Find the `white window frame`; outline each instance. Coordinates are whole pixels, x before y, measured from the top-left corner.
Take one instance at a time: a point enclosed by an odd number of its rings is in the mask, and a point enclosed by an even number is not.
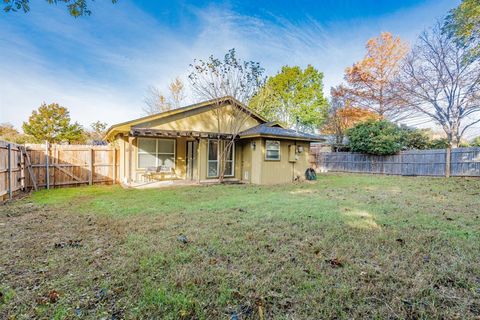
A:
[[[208,139],[207,142],[207,178],[219,178],[220,164],[221,159],[220,155],[220,151],[223,146],[224,140],[212,139]],[[217,142],[217,160],[209,160],[210,148],[210,141],[214,141]],[[226,162],[231,162],[232,164],[232,171],[230,175],[225,174],[224,177],[234,177],[235,175],[235,142],[233,142],[232,147],[232,160],[226,160]],[[217,162],[217,174],[215,175],[209,175],[209,166],[210,162]]]
[[[155,151],[154,155],[156,160],[155,167],[159,168],[159,161],[158,156],[161,155],[172,155],[172,153],[164,153],[166,152],[159,153],[158,151],[158,147],[159,141],[173,141],[173,158],[174,160],[173,165],[170,169],[170,171],[161,171],[164,172],[171,172],[171,169],[175,169],[176,167],[176,139],[167,139],[157,138],[143,137],[139,137],[137,140],[137,149],[136,162],[136,166],[138,170],[145,170],[149,167],[140,167],[139,164],[139,155],[142,154],[151,154],[149,153],[140,151],[140,140],[155,140]]]
[[[279,140],[265,140],[265,160],[268,161],[280,161],[281,159],[281,141]],[[270,158],[268,155],[268,150],[267,146],[268,142],[278,142],[278,158]]]
[[[207,142],[207,178],[214,178],[219,176],[219,162],[220,164],[219,149],[220,149],[219,140],[213,139],[208,139]],[[212,141],[217,142],[217,160],[211,160],[209,159],[210,151],[210,142]],[[217,162],[217,167],[216,172],[217,174],[212,176],[208,174],[210,173],[209,172],[210,162]]]
[[[233,142],[231,147],[232,149],[232,160],[226,160],[226,162],[231,162],[232,164],[232,171],[230,175],[224,175],[224,177],[234,177],[235,173],[235,142]]]

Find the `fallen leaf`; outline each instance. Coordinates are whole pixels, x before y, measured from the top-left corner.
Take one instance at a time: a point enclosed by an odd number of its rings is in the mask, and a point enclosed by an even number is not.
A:
[[[48,299],[50,303],[56,303],[59,299],[59,293],[57,291],[53,290],[48,293]]]
[[[328,259],[324,261],[328,263],[329,263],[332,268],[339,268],[343,267],[343,263],[337,258],[332,258],[334,259]]]

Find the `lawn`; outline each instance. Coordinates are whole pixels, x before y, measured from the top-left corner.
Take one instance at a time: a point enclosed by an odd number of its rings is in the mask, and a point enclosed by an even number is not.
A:
[[[480,316],[480,179],[400,177],[364,175],[329,174],[320,176],[317,182],[272,186],[224,185],[152,190],[125,190],[117,186],[98,186],[42,191],[0,207],[0,318],[97,319],[315,319],[388,318],[393,319],[444,318],[472,319]]]

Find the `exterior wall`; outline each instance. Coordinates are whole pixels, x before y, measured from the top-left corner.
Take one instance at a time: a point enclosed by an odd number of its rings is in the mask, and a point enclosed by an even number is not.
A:
[[[255,184],[275,184],[292,182],[297,179],[303,180],[306,169],[310,167],[309,160],[309,143],[300,141],[276,139],[280,141],[280,161],[270,160],[265,160],[265,140],[277,140],[273,139],[256,138],[258,139],[246,140],[243,146],[242,169],[242,177],[243,181]],[[289,161],[289,146],[303,146],[303,153],[297,153],[297,159],[294,163]],[[256,145],[255,150],[252,149],[251,144],[253,141]]]
[[[265,157],[266,152],[265,143],[267,139],[263,139],[261,144],[262,148],[261,163],[261,184],[268,184],[285,183],[290,182],[294,180],[294,163],[290,162],[289,163],[288,148],[290,141],[280,140],[280,160],[266,160]]]
[[[235,146],[235,152],[234,159],[235,157],[234,170],[234,178],[240,180],[242,179],[242,155],[243,151],[242,144],[240,143],[236,143]]]
[[[308,142],[297,142],[297,145],[299,145],[303,147],[303,152],[299,154],[298,155],[298,159],[295,165],[295,176],[296,176],[300,177],[300,181],[305,179],[305,172],[308,168],[312,167],[311,162],[310,147],[310,143]]]
[[[186,155],[186,145],[187,141],[186,137],[180,137],[176,139],[176,151],[175,149],[176,155],[176,173],[177,177],[181,179],[185,179],[186,177],[186,168],[187,164]]]
[[[263,152],[262,139],[258,138],[260,139],[254,139],[253,142],[254,142],[256,147],[254,148],[256,149],[252,151],[251,178],[251,183],[257,184],[261,184],[262,182],[261,176],[262,168],[263,156],[262,158]]]
[[[124,181],[125,173],[124,174],[125,166],[125,153],[124,142],[121,136],[116,136],[113,142],[116,146],[118,148],[119,156],[119,173],[118,180],[122,182]]]
[[[241,169],[241,180],[247,183],[251,183],[251,179],[252,157],[252,151],[251,142],[249,141],[244,141],[241,146],[242,150]]]
[[[207,178],[207,159],[208,143],[207,145],[208,140],[206,139],[200,139],[198,149],[199,162],[199,166],[198,171],[200,180],[206,180]]]
[[[183,113],[165,117],[160,119],[149,121],[132,126],[138,128],[148,128],[162,130],[196,131],[205,132],[214,132],[231,133],[231,130],[225,124],[229,124],[232,117],[232,107],[228,105],[223,107],[212,110],[212,107],[196,109]],[[257,125],[261,123],[251,117],[247,118],[240,131],[242,131]],[[225,112],[221,115],[220,128],[219,127],[219,121],[217,121],[219,112]]]

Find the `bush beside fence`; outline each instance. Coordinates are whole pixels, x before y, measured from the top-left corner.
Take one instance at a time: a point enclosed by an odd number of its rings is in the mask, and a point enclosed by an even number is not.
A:
[[[315,160],[315,164],[318,170],[324,172],[342,172],[365,173],[395,175],[412,176],[446,176],[446,161],[447,151],[444,149],[435,149],[433,150],[413,150],[403,151],[398,154],[389,156],[377,156],[357,153],[343,152],[317,152],[313,155]],[[452,150],[451,159],[451,168],[450,172],[451,176],[465,176],[480,177],[480,147],[475,147],[471,148],[458,148]]]

